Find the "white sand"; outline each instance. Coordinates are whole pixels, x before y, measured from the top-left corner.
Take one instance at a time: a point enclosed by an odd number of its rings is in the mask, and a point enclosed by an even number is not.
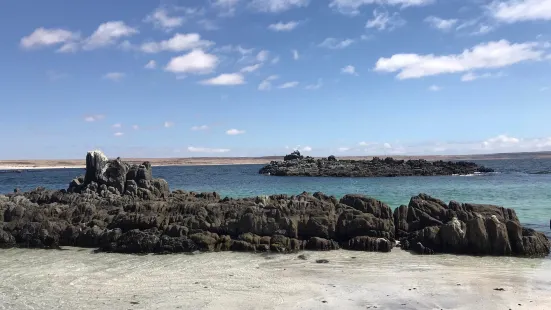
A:
[[[0,309],[254,309],[535,309],[551,309],[551,259],[490,258],[462,257],[448,255],[432,256],[415,256],[397,249],[388,254],[342,251],[306,253],[310,258],[306,261],[297,259],[297,255],[267,255],[227,252],[195,255],[141,256],[110,254],[91,254],[89,250],[73,249],[58,251],[13,249],[0,251]],[[329,264],[316,264],[315,259],[328,258]],[[506,291],[494,291],[501,287]]]

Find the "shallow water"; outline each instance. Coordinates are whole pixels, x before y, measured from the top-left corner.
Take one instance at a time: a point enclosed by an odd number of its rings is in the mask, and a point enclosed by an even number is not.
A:
[[[309,260],[299,260],[296,255],[266,255],[228,252],[191,255],[146,255],[94,254],[87,250],[69,248],[64,251],[13,249],[0,251],[0,309],[250,309],[375,309],[439,309],[520,309],[547,309],[551,309],[551,260],[533,259],[454,256],[450,255],[418,256],[396,249],[389,253],[375,253],[346,251],[308,252]],[[329,264],[317,264],[316,259],[328,259]]]
[[[385,202],[394,208],[407,203],[411,197],[423,192],[446,201],[453,200],[464,202],[496,204],[515,209],[523,224],[542,231],[551,236],[549,221],[551,217],[551,174],[533,174],[540,172],[551,171],[551,159],[535,159],[533,160],[498,160],[477,162],[500,172],[494,174],[471,176],[406,177],[388,178],[323,178],[301,177],[280,177],[259,175],[258,171],[262,165],[194,166],[153,167],[154,177],[166,178],[172,190],[181,189],[192,191],[216,191],[223,196],[240,197],[275,194],[279,193],[298,194],[304,191],[313,192],[320,191],[337,197],[350,193],[359,193],[372,196]],[[66,188],[71,179],[84,173],[84,169],[54,169],[19,173],[0,173],[0,193],[9,193],[15,188],[27,190],[42,186],[52,189]]]

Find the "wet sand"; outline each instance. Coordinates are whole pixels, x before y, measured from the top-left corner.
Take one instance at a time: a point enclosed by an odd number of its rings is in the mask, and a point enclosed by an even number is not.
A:
[[[268,255],[224,252],[193,255],[143,256],[112,254],[94,254],[89,250],[71,248],[64,251],[13,249],[0,251],[0,309],[255,309],[551,309],[551,259],[529,259],[455,256],[451,255],[419,256],[395,249],[390,253],[373,253],[344,251],[322,252],[307,252],[308,260],[298,259],[296,254],[286,255]],[[328,259],[328,264],[317,264],[316,259]]]

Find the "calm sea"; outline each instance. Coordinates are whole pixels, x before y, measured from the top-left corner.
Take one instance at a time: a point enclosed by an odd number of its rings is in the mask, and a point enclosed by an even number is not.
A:
[[[281,177],[258,175],[261,165],[190,166],[154,167],[153,172],[154,176],[166,179],[172,190],[179,189],[190,191],[218,192],[221,196],[240,197],[275,194],[298,194],[304,191],[311,192],[319,191],[339,197],[349,193],[358,193],[372,196],[385,202],[394,208],[407,203],[411,197],[420,193],[426,193],[445,201],[454,200],[461,202],[484,203],[496,204],[515,209],[524,225],[543,231],[551,237],[549,222],[551,218],[551,160],[547,159],[537,160],[507,160],[481,161],[477,163],[496,169],[497,173],[484,175],[466,176],[374,178],[322,178],[300,177]],[[84,169],[50,169],[52,170],[30,171],[19,173],[0,173],[0,193],[10,193],[15,188],[28,190],[41,186],[52,189],[66,188],[71,179],[84,173]]]

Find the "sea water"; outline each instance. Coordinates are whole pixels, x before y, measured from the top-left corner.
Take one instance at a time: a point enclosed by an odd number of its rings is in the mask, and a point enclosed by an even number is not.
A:
[[[462,176],[351,178],[313,177],[282,177],[259,175],[258,171],[263,165],[176,166],[153,167],[153,176],[167,180],[172,190],[178,189],[201,192],[218,192],[221,196],[242,197],[276,194],[285,194],[296,195],[304,191],[313,193],[317,191],[338,197],[348,194],[361,194],[368,195],[383,201],[393,208],[408,203],[411,197],[420,193],[426,193],[447,202],[451,200],[462,202],[495,204],[515,209],[523,225],[543,231],[550,236],[549,222],[551,218],[551,159],[534,159],[532,160],[496,160],[480,161],[476,163],[496,169],[496,173],[478,175]],[[21,173],[0,173],[0,193],[9,193],[15,189],[28,190],[41,186],[51,189],[67,188],[72,179],[84,173],[84,169],[49,169],[38,171],[27,170]]]

